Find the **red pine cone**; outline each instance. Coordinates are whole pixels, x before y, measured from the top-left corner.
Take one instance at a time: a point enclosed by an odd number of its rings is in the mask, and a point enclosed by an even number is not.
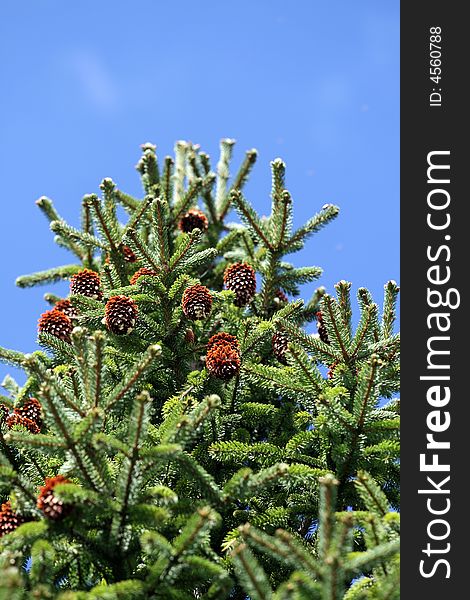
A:
[[[123,255],[126,262],[133,263],[135,262],[139,259],[129,246],[125,245],[120,246],[120,250]]]
[[[209,372],[209,373],[222,380],[227,380],[238,374],[240,367],[240,355],[228,345],[224,344],[219,344],[208,350],[206,358],[206,366]]]
[[[288,335],[284,332],[279,331],[274,333],[272,337],[272,346],[273,352],[276,357],[281,364],[288,365],[287,360],[285,354],[287,350],[289,341]]]
[[[179,229],[185,233],[189,233],[196,228],[200,229],[203,232],[207,230],[208,226],[208,220],[204,213],[200,210],[196,208],[191,209],[183,215],[178,224]]]
[[[119,295],[110,298],[106,304],[104,321],[109,330],[116,335],[125,335],[130,333],[135,326],[138,310],[136,302],[131,298],[124,295]]]
[[[219,332],[211,337],[208,342],[207,346],[207,350],[211,350],[214,346],[224,344],[228,345],[235,351],[239,353],[240,352],[240,348],[238,340],[235,336],[225,332]]]
[[[52,520],[60,520],[69,515],[73,507],[70,505],[65,504],[54,495],[53,489],[57,484],[68,483],[72,483],[62,475],[60,475],[50,478],[46,478],[45,485],[41,487],[37,502],[37,506],[44,514],[48,518]]]
[[[206,366],[209,373],[222,380],[227,380],[239,373],[241,361],[240,358],[240,353],[238,340],[233,336],[225,332],[221,332],[211,337],[207,345]]]
[[[277,289],[275,293],[275,297],[278,302],[282,304],[285,304],[289,302],[287,295],[281,289]]]
[[[322,313],[323,312],[319,311],[316,313],[317,323],[317,327],[320,339],[325,343],[327,344],[331,343],[329,341],[328,334],[322,317]]]
[[[142,267],[131,276],[130,283],[132,285],[134,285],[140,277],[145,275],[158,276],[159,273],[145,267]]]
[[[1,505],[0,516],[0,538],[5,535],[13,531],[22,524],[24,523],[24,519],[19,515],[12,510],[10,500]]]
[[[194,285],[187,288],[184,292],[182,300],[182,309],[185,316],[192,320],[204,319],[209,316],[212,306],[212,296],[209,289],[202,285]]]
[[[15,408],[12,414],[10,414],[8,407],[2,404],[0,406],[0,424],[4,422],[10,430],[16,425],[20,425],[24,427],[34,434],[39,433],[42,426],[41,409],[41,405],[38,400],[34,398],[30,398],[24,402],[23,406]]]
[[[254,269],[246,263],[236,263],[226,268],[224,275],[224,283],[227,289],[232,291],[235,293],[236,297],[234,304],[239,307],[246,305],[252,300],[256,291],[256,277]]]
[[[38,332],[40,333],[44,332],[55,336],[63,341],[70,343],[71,339],[71,334],[73,327],[71,319],[64,313],[54,308],[54,309],[44,312],[38,321]]]
[[[40,433],[40,428],[36,422],[29,418],[23,415],[14,412],[13,414],[7,416],[6,421],[5,421],[9,429],[13,428],[16,425],[20,425],[24,427],[29,431],[34,434]]]
[[[58,310],[63,313],[71,319],[76,319],[79,315],[76,309],[72,304],[69,299],[61,299],[54,304],[54,309]]]
[[[336,361],[330,365],[329,368],[327,375],[328,379],[332,379],[336,368],[339,363],[339,361]]]
[[[24,401],[23,405],[14,409],[14,413],[22,417],[24,417],[32,421],[36,424],[39,429],[42,427],[42,417],[41,415],[42,407],[39,401],[36,398],[32,397]]]
[[[71,277],[70,292],[72,294],[78,294],[99,300],[101,300],[103,296],[101,288],[101,281],[99,275],[95,271],[85,268]]]

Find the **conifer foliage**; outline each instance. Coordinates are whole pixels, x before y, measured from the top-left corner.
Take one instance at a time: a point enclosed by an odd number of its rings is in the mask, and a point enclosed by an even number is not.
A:
[[[37,201],[58,243],[73,254],[72,263],[18,278],[21,287],[69,280],[71,290],[65,299],[47,292],[48,311],[39,306],[38,341],[42,349],[26,354],[0,347],[0,359],[24,370],[28,377],[23,387],[7,376],[0,405],[0,598],[121,599],[345,600],[398,598],[399,478],[399,338],[394,329],[397,284],[387,282],[382,312],[365,287],[357,290],[358,318],[353,319],[352,284],[341,280],[332,294],[320,287],[306,303],[298,298],[303,284],[316,280],[322,272],[318,266],[295,267],[285,257],[302,249],[307,239],[338,216],[338,207],[326,204],[300,228],[293,229],[293,201],[285,186],[285,165],[279,158],[272,162],[271,214],[261,217],[244,195],[244,187],[258,154],[250,149],[234,177],[229,173],[234,140],[224,139],[214,173],[208,155],[191,143],[177,142],[174,157],[157,158],[155,145],[144,143],[137,167],[144,188],[142,200],[126,194],[108,177],[100,184],[100,194],[85,195],[81,207],[81,229],[64,221],[46,196]],[[229,221],[235,209],[241,220]]]

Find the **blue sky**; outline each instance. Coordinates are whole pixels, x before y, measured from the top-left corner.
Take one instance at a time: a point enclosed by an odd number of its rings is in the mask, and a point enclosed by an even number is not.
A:
[[[2,93],[0,97],[0,157],[2,189],[2,235],[0,345],[24,351],[35,350],[37,316],[48,308],[42,297],[45,291],[66,294],[64,284],[25,290],[14,287],[15,276],[71,262],[71,255],[53,244],[53,236],[34,202],[43,194],[53,199],[60,215],[77,225],[81,196],[96,191],[102,178],[111,176],[122,190],[141,196],[140,181],[134,168],[143,142],[155,142],[160,157],[172,152],[175,140],[186,139],[200,144],[216,161],[221,137],[236,138],[234,171],[248,148],[257,147],[260,156],[245,193],[261,213],[269,211],[270,172],[269,161],[280,155],[287,163],[287,186],[294,198],[298,226],[328,201],[341,207],[339,219],[311,239],[304,252],[292,256],[297,264],[315,264],[325,269],[320,283],[330,290],[340,278],[370,289],[380,303],[386,280],[399,278],[399,0],[330,1],[300,0],[290,2],[275,0],[216,2],[111,1],[66,3],[54,0],[26,3],[3,0],[0,4],[0,32]],[[1,365],[0,378],[15,370]],[[310,296],[316,284],[308,285],[303,296]]]

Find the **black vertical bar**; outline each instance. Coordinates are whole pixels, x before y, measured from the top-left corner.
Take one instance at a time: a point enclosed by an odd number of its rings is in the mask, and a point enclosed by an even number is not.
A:
[[[468,443],[470,439],[468,379],[470,375],[469,329],[468,320],[470,227],[467,207],[470,200],[465,184],[468,176],[469,109],[465,91],[468,87],[468,26],[463,11],[465,3],[428,0],[420,2],[401,2],[401,239],[402,421],[402,527],[401,598],[452,599],[469,598],[468,540],[470,533],[468,497],[469,461]]]

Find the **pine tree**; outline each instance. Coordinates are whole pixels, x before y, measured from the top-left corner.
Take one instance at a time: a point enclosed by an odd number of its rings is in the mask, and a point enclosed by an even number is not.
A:
[[[345,600],[398,598],[399,478],[399,336],[393,331],[398,285],[387,282],[382,313],[365,287],[358,290],[359,320],[354,328],[351,283],[340,280],[333,295],[320,286],[307,303],[299,299],[302,284],[316,280],[322,272],[318,266],[294,267],[285,257],[302,249],[307,239],[339,215],[337,206],[325,205],[299,229],[293,230],[293,201],[285,186],[285,165],[279,158],[272,162],[271,213],[261,217],[242,193],[258,154],[250,149],[233,179],[229,170],[234,140],[224,139],[215,173],[208,156],[192,143],[177,142],[174,156],[158,160],[155,146],[144,143],[137,167],[143,185],[144,199],[132,198],[107,177],[100,185],[101,195],[87,194],[81,203],[82,229],[66,224],[46,196],[37,201],[59,243],[74,255],[73,263],[17,278],[20,287],[70,280],[69,296],[44,295],[51,308],[39,317],[38,341],[42,349],[28,354],[0,348],[0,359],[24,370],[28,377],[23,387],[7,376],[0,405],[0,598],[123,599],[153,598],[158,599]],[[129,215],[125,224],[118,219],[118,206]],[[227,221],[235,208],[241,221]]]

